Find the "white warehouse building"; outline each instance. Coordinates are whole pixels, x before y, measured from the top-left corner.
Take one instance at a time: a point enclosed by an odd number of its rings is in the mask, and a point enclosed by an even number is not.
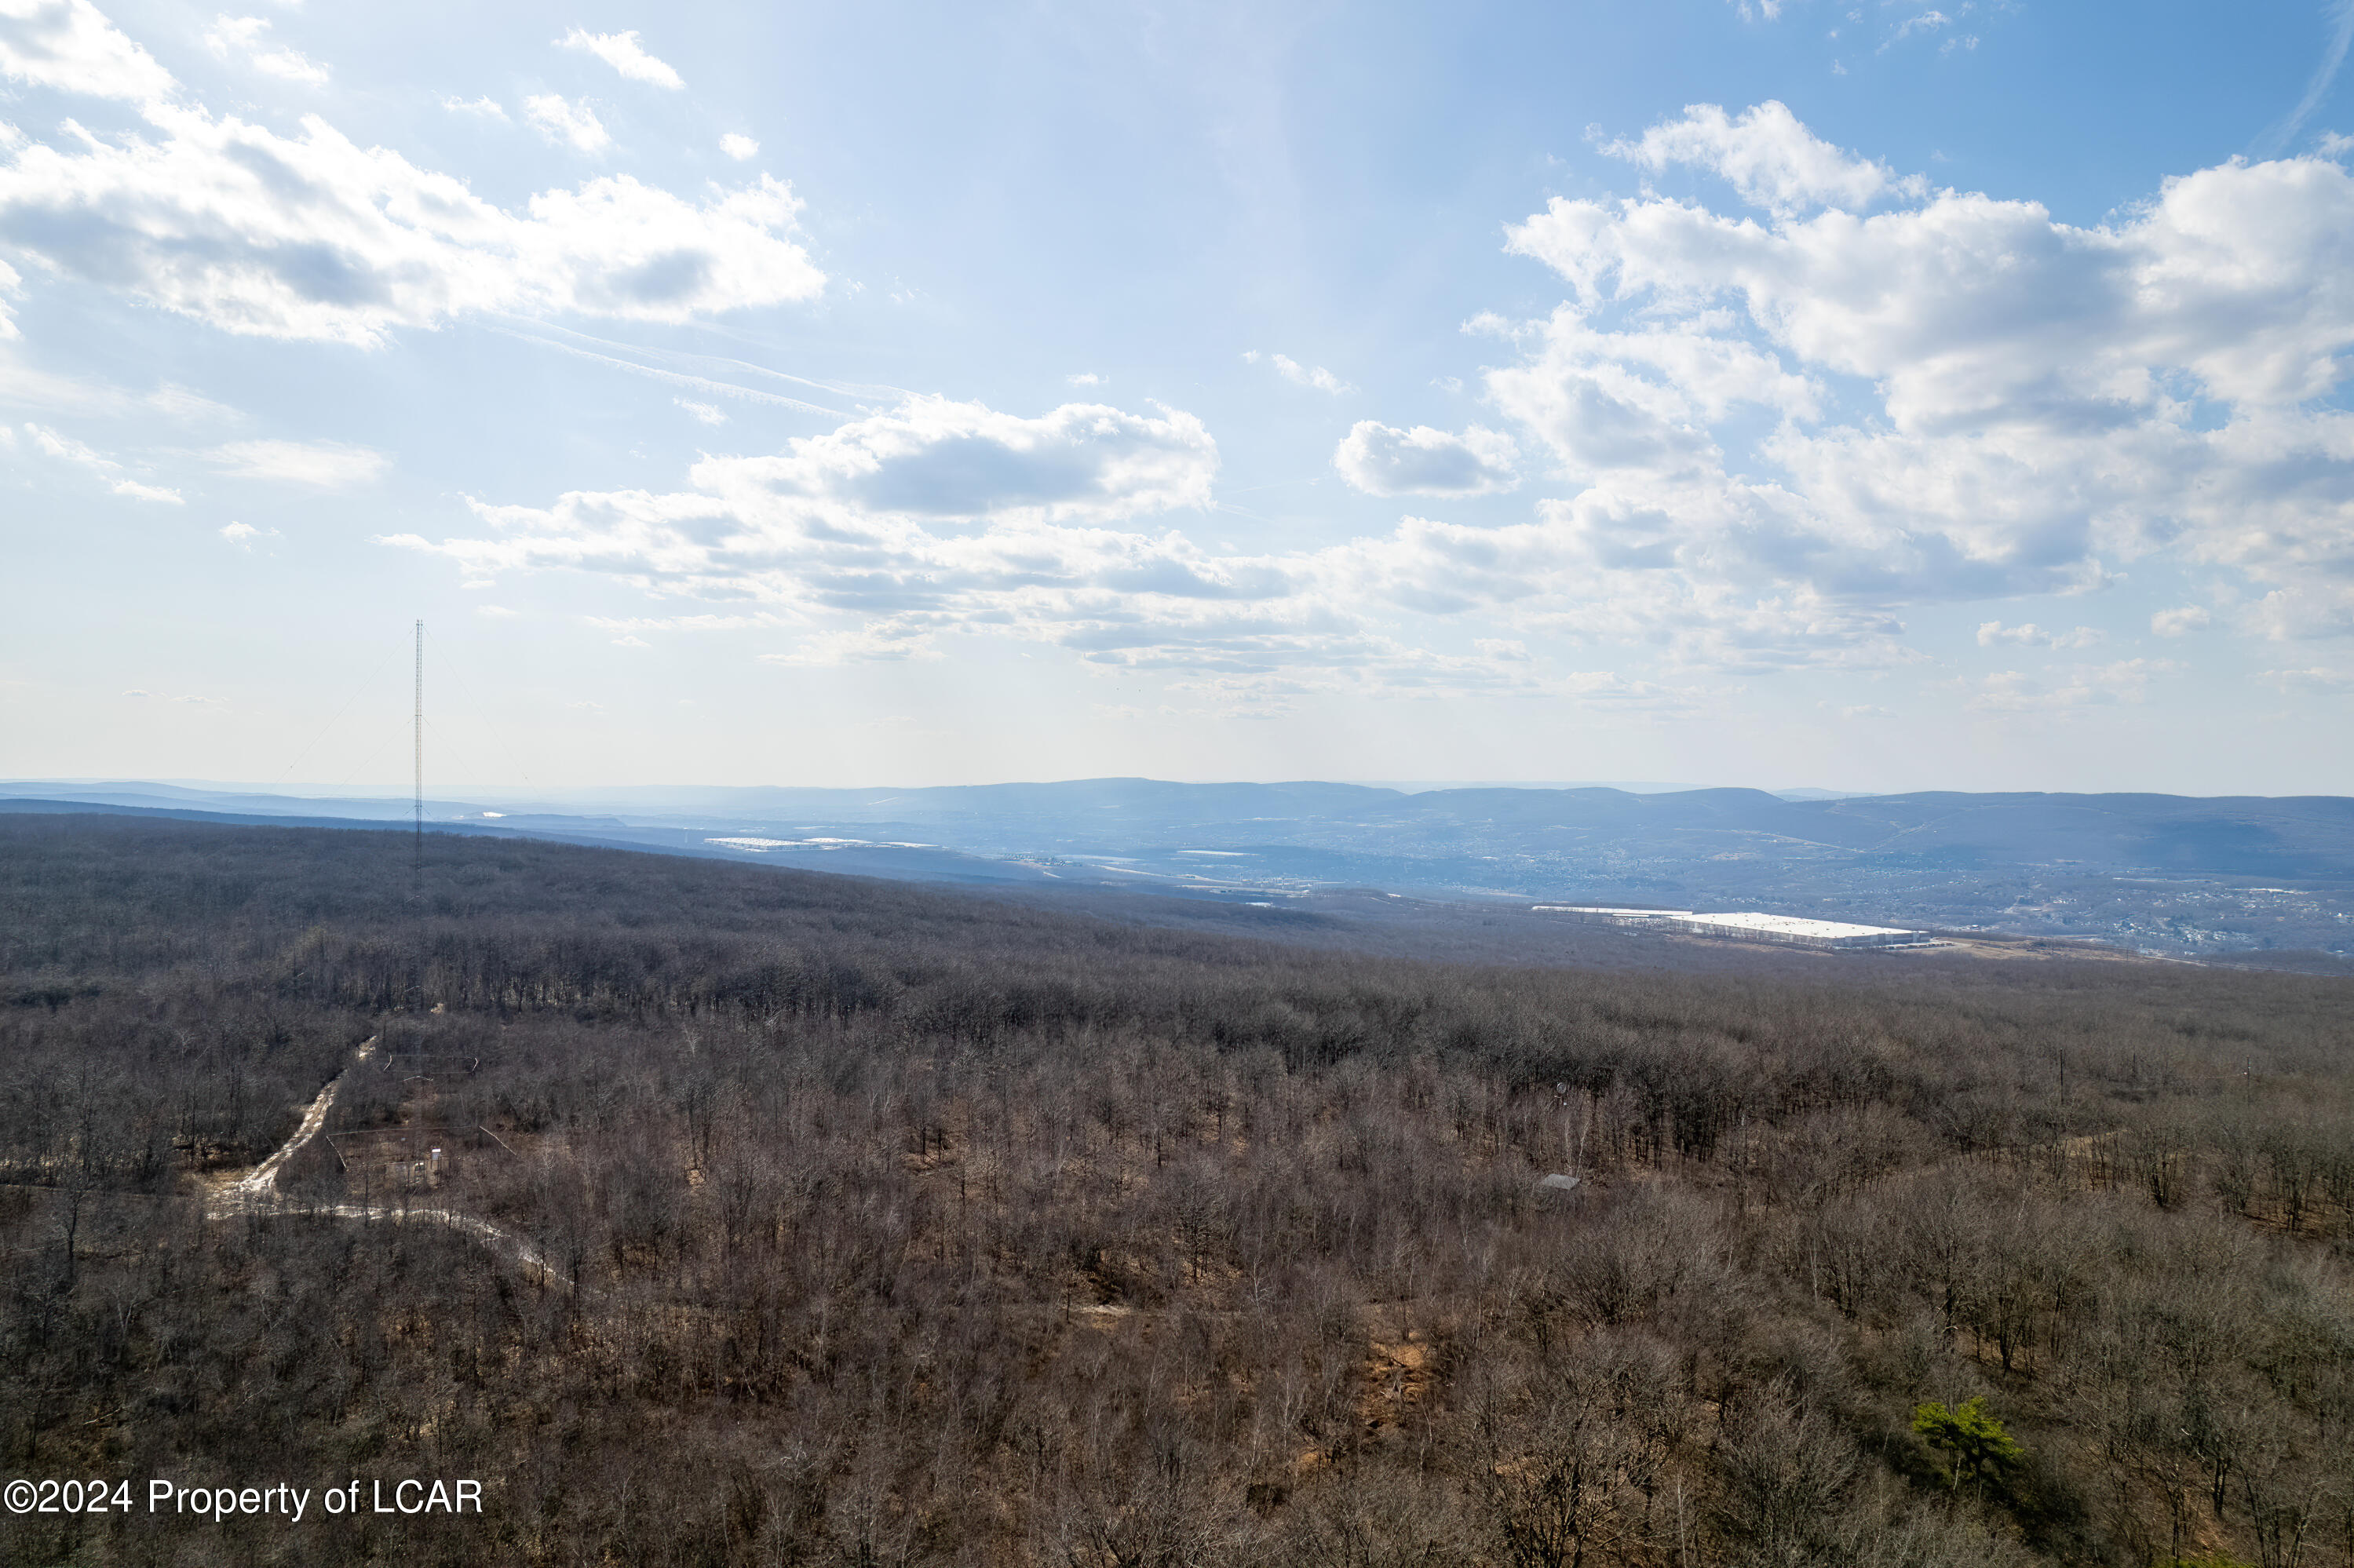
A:
[[[1933,938],[1914,930],[1749,912],[1703,912],[1597,906],[1537,905],[1532,911],[1695,935],[1738,938],[1820,948],[1890,948],[1931,945]]]

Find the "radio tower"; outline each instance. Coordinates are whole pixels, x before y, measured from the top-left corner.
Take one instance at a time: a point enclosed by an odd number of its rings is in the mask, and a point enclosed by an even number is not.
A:
[[[410,912],[417,927],[411,981],[409,1009],[413,1020],[423,1012],[426,934],[422,877],[423,771],[423,621],[415,621],[415,673],[413,719],[414,771],[414,823]],[[422,1050],[422,1033],[416,1034],[414,1049]],[[422,1026],[413,1021],[412,1031]]]
[[[414,841],[412,863],[413,879],[421,881],[423,798],[422,705],[424,683],[423,661],[423,623],[420,618],[415,623],[413,730],[414,734]]]

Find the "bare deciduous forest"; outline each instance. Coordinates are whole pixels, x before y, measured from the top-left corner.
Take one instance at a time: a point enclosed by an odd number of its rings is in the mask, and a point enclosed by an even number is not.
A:
[[[480,1478],[480,1519],[7,1518],[7,1563],[1061,1564],[1072,1568],[1712,1565],[2354,1564],[2354,1013],[2344,980],[2131,962],[1775,961],[1743,974],[1424,964],[1152,928],[898,885],[542,844],[428,839],[422,906],[411,905],[406,835],[23,816],[0,822],[0,1437],[7,1477],[172,1477],[187,1485],[323,1484],[376,1474]],[[228,1200],[332,1083],[323,1131],[285,1160],[270,1203]]]

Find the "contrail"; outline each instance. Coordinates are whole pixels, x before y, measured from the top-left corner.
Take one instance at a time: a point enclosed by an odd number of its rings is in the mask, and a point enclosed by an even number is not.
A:
[[[2331,27],[2325,53],[2301,101],[2286,118],[2255,143],[2254,149],[2264,157],[2278,154],[2318,106],[2342,67],[2354,36],[2354,0],[2334,0],[2323,9]]]
[[[549,337],[487,322],[481,323],[486,330],[662,381],[716,395],[788,408],[839,419],[851,418],[842,411],[786,396],[743,387],[734,384],[663,369],[592,351]]]
[[[545,321],[498,313],[512,328],[550,343],[557,339],[644,360],[659,361],[686,370],[738,371],[824,392],[844,398],[899,401],[912,395],[907,389],[894,386],[804,377],[737,358],[613,341]]]

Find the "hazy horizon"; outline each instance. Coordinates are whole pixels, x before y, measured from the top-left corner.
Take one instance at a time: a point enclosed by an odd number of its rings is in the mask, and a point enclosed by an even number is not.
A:
[[[1406,795],[1461,789],[1560,790],[1602,789],[1634,794],[1660,794],[1722,789],[1748,789],[1776,796],[1861,799],[1906,794],[2133,794],[2178,796],[2184,799],[2354,799],[2354,790],[2265,791],[2070,790],[2027,789],[1976,790],[1858,790],[1815,784],[1763,784],[1741,780],[1711,782],[1642,780],[1390,780],[1315,777],[1245,779],[1229,777],[1174,778],[1146,775],[1095,775],[1066,778],[1009,778],[929,784],[894,780],[845,784],[714,784],[673,780],[590,785],[427,780],[425,801],[467,796],[486,800],[556,801],[608,795],[797,790],[834,793],[1033,787],[1114,782],[1142,782],[1188,787],[1278,787],[1311,784],[1391,790]],[[408,802],[413,795],[408,780],[369,784],[256,781],[124,775],[94,775],[77,778],[23,776],[0,778],[0,788],[14,789],[48,784],[83,789],[111,786],[143,786],[284,798]]]

